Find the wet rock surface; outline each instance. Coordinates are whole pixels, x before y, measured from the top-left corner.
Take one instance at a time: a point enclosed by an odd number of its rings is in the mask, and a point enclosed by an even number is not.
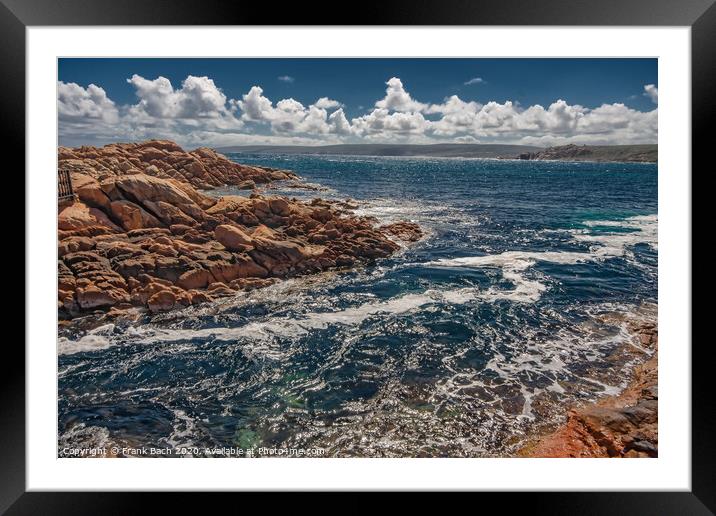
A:
[[[635,368],[631,382],[619,395],[604,398],[593,404],[574,408],[567,413],[567,421],[554,432],[530,442],[518,452],[518,456],[531,457],[600,457],[645,458],[658,456],[658,331],[655,323],[643,323],[630,326],[636,344],[651,353],[650,358]]]
[[[317,198],[308,203],[282,197],[263,195],[210,197],[199,191],[229,184],[242,189],[279,180],[296,179],[295,173],[268,168],[238,165],[207,148],[188,152],[169,141],[153,141],[137,144],[114,144],[103,147],[59,148],[59,170],[69,170],[78,200],[58,206],[58,307],[61,321],[96,311],[112,313],[137,306],[154,313],[185,307],[271,284],[283,278],[357,265],[388,257],[401,248],[399,241],[414,242],[423,234],[417,225],[407,221],[376,228],[375,219],[354,216],[343,204]]]

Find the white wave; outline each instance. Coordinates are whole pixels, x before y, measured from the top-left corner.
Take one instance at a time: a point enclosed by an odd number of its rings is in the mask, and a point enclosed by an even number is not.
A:
[[[477,268],[490,267],[502,268],[507,270],[516,271],[522,271],[532,266],[538,261],[542,261],[563,264],[573,264],[589,260],[591,255],[588,253],[551,251],[545,252],[515,251],[508,251],[494,255],[476,256],[447,259],[442,259],[428,262],[424,265],[433,266],[456,267],[473,267]]]
[[[576,241],[597,245],[591,249],[595,256],[602,258],[624,255],[627,249],[631,246],[642,243],[649,245],[654,249],[658,249],[658,220],[657,215],[647,215],[628,218],[621,221],[595,220],[584,223],[589,227],[604,226],[630,230],[630,232],[622,232],[582,233],[573,235]]]
[[[150,333],[136,343],[145,344],[199,338],[210,338],[220,341],[234,341],[242,338],[257,339],[276,337],[296,337],[307,334],[312,330],[325,329],[331,325],[355,326],[376,314],[400,315],[428,304],[442,302],[466,302],[474,298],[466,291],[462,289],[445,293],[430,291],[420,294],[408,294],[385,301],[371,302],[343,310],[323,312],[313,312],[293,317],[274,318],[264,321],[252,322],[242,326],[233,328],[214,328],[181,330],[171,329],[151,329],[137,330]]]
[[[107,324],[89,331],[83,336],[77,340],[72,340],[65,337],[59,337],[57,345],[57,351],[59,355],[63,355],[100,350],[110,347],[111,343],[109,337],[115,329],[115,324]]]
[[[515,289],[504,291],[494,288],[490,289],[484,293],[480,294],[479,298],[485,301],[490,302],[501,300],[524,303],[533,303],[539,300],[542,293],[546,290],[546,286],[538,281],[528,280],[522,275],[516,272],[505,270],[503,273],[503,277],[515,285]]]
[[[630,229],[630,232],[610,232],[598,233],[574,232],[573,237],[575,241],[590,244],[590,252],[550,251],[508,251],[494,255],[472,256],[448,259],[441,259],[424,263],[426,266],[449,267],[496,268],[502,269],[503,277],[514,284],[515,289],[507,291],[492,289],[479,296],[482,300],[493,301],[502,299],[529,303],[537,301],[546,289],[545,285],[537,281],[528,279],[521,273],[539,262],[545,262],[568,265],[588,262],[623,256],[627,253],[627,248],[640,243],[645,243],[656,249],[658,233],[658,220],[657,215],[631,217],[620,221],[590,221],[584,224],[591,227],[600,226],[612,226],[620,229]]]
[[[325,329],[332,325],[347,326],[357,326],[370,317],[381,314],[389,316],[401,315],[430,304],[463,304],[479,298],[478,289],[464,288],[445,291],[426,290],[422,293],[408,294],[383,301],[372,301],[353,307],[336,311],[314,312],[288,317],[272,317],[263,321],[256,321],[237,327],[225,327],[194,329],[169,329],[150,326],[129,327],[124,334],[118,334],[112,338],[102,337],[102,342],[95,347],[88,344],[101,336],[88,334],[76,341],[65,339],[61,350],[65,353],[71,352],[90,351],[124,343],[145,345],[180,342],[188,340],[208,338],[219,342],[235,342],[242,339],[251,341],[252,345],[242,349],[248,358],[267,358],[278,359],[285,358],[285,352],[273,341],[274,337],[294,338],[307,334],[311,331]]]

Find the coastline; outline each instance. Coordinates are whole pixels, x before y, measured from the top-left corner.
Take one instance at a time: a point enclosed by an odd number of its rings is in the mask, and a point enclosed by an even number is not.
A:
[[[415,224],[405,221],[382,225],[373,218],[356,216],[350,201],[327,201],[317,197],[309,201],[267,195],[258,188],[269,187],[273,181],[301,181],[293,172],[264,167],[239,165],[205,147],[187,152],[171,141],[152,140],[136,144],[113,144],[102,147],[58,148],[58,181],[71,185],[70,192],[58,199],[58,309],[61,328],[75,319],[92,314],[96,322],[120,316],[138,317],[143,311],[153,314],[207,302],[273,284],[282,279],[334,269],[345,269],[391,256],[405,244],[422,238],[422,230]],[[215,198],[200,192],[228,185],[251,192],[249,196],[229,195]]]
[[[523,159],[514,156],[508,157],[486,157],[464,156],[442,156],[420,155],[399,156],[387,155],[389,156],[362,154],[329,154],[329,153],[313,155],[314,154],[298,154],[280,153],[280,155],[312,156],[325,157],[356,158],[394,159],[399,160],[448,160],[471,161],[500,161],[509,162],[513,161],[518,162],[532,161],[545,162],[580,163],[605,163],[628,164],[640,164],[647,165],[658,164],[658,161],[639,161],[617,160],[583,159],[564,158],[544,159]],[[229,152],[229,154],[234,154],[238,155],[247,154],[254,154],[247,152]]]
[[[302,156],[328,156],[388,158],[466,159],[471,160],[520,160],[613,163],[658,163],[658,146],[654,144],[612,145],[581,145],[569,144],[544,148],[526,145],[494,144],[447,144],[403,145],[397,144],[379,145],[361,144],[357,145],[317,146],[313,147],[299,146],[244,146],[216,148],[217,152],[255,155],[268,154]]]
[[[604,397],[593,402],[572,407],[566,411],[566,421],[550,432],[532,437],[518,449],[514,456],[524,458],[658,458],[658,329],[656,321],[638,322],[626,321],[628,330],[635,341],[633,345],[644,349],[648,354],[645,360],[633,366],[630,380],[620,393]],[[615,314],[614,318],[624,317],[624,314]]]
[[[526,161],[541,162],[575,163],[604,163],[625,164],[648,165],[653,165],[658,164],[658,161],[639,161],[617,160],[582,159],[565,158],[545,159],[532,159],[510,158],[495,158],[499,160],[510,161],[517,161],[522,162]]]

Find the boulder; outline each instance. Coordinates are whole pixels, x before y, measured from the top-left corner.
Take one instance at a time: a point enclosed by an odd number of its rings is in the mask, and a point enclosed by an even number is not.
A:
[[[77,303],[81,308],[86,310],[91,309],[109,307],[122,302],[129,302],[130,298],[128,292],[120,289],[102,289],[93,285],[82,288],[77,288],[76,293]]]
[[[58,256],[62,257],[69,253],[72,253],[80,251],[89,251],[95,247],[95,243],[90,237],[81,237],[77,236],[67,238],[59,242],[58,247]]]
[[[112,201],[110,207],[114,219],[119,221],[123,228],[128,231],[131,230],[162,226],[162,223],[155,217],[136,204],[126,200]]]
[[[290,206],[287,200],[279,197],[280,198],[273,198],[269,200],[269,205],[272,212],[277,215],[282,216],[288,216],[290,213]]]
[[[101,187],[99,181],[88,175],[77,173],[71,173],[71,179],[73,188],[79,199],[87,205],[107,211],[110,205],[110,199]]]
[[[228,225],[219,225],[214,230],[214,238],[229,250],[240,251],[250,250],[252,247],[252,239],[245,233],[237,227]]]
[[[205,269],[192,269],[185,272],[179,276],[177,283],[178,286],[186,290],[204,288],[212,281],[214,281],[213,277],[209,271]]]
[[[123,230],[115,224],[100,209],[92,208],[81,202],[76,202],[60,210],[58,217],[58,229],[69,234],[75,233],[89,235],[110,232],[120,232]]]
[[[147,301],[147,306],[151,312],[155,313],[158,312],[171,310],[174,306],[176,302],[176,295],[172,291],[167,289],[168,290],[162,290],[152,295]]]

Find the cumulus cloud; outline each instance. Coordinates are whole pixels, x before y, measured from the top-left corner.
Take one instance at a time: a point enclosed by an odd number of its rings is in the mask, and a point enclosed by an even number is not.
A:
[[[478,77],[474,77],[465,82],[464,81],[464,85],[469,85],[480,84],[485,82],[482,78]]]
[[[174,88],[170,80],[161,76],[154,79],[147,79],[136,74],[126,81],[134,87],[138,102],[125,108],[122,117],[122,130],[133,139],[152,137],[180,139],[190,132],[202,129],[222,131],[234,131],[243,127],[243,122],[234,115],[235,108],[225,95],[216,85],[213,80],[205,76],[200,77],[188,75],[179,88]]]
[[[637,111],[621,103],[605,104],[591,108],[558,99],[546,106],[537,104],[525,107],[513,102],[480,101],[452,95],[437,103],[423,102],[412,97],[399,77],[388,79],[385,96],[375,102],[374,107],[349,119],[341,102],[327,96],[320,97],[311,105],[292,98],[270,100],[258,84],[231,100],[209,77],[188,76],[177,88],[165,77],[150,79],[134,75],[126,81],[135,89],[137,103],[117,107],[102,88],[93,84],[86,87],[73,83],[58,82],[58,107],[61,141],[85,143],[96,141],[136,140],[150,138],[169,138],[185,145],[225,145],[245,143],[314,144],[362,141],[428,143],[444,142],[519,143],[542,145],[573,143],[611,144],[656,142],[658,113],[656,108],[647,112]],[[656,85],[644,86],[644,93],[657,103],[659,94]]]
[[[446,114],[465,113],[477,113],[483,106],[478,102],[472,101],[466,102],[460,99],[457,95],[453,95],[453,96],[446,98],[442,104],[432,104],[424,111],[429,114],[438,113]]]
[[[295,82],[295,78],[291,76],[285,75],[277,77],[278,80],[282,82],[291,83]]]
[[[175,90],[168,78],[160,76],[153,80],[149,80],[136,74],[126,81],[133,86],[139,102],[131,108],[137,114],[142,113],[154,118],[188,119],[197,118],[218,118],[228,115],[227,98],[224,94],[215,84],[213,80],[205,76],[197,77],[190,75],[182,82],[181,88]]]
[[[402,82],[399,78],[393,77],[387,81],[386,97],[374,103],[376,108],[402,112],[416,112],[421,111],[427,107],[427,105],[413,100],[409,93],[405,89]]]
[[[242,100],[234,103],[243,111],[242,119],[252,121],[269,121],[273,108],[273,104],[269,99],[263,96],[263,89],[258,86],[253,86],[247,94],[243,95]]]
[[[242,96],[242,100],[235,102],[236,106],[242,111],[242,120],[268,124],[273,134],[342,135],[350,135],[350,127],[341,108],[329,115],[328,110],[342,106],[339,102],[322,96],[313,104],[306,107],[300,102],[292,98],[279,100],[275,106],[272,101],[263,95],[263,89],[258,86],[253,86],[248,93]]]
[[[118,120],[118,110],[113,101],[108,98],[104,89],[93,84],[85,88],[75,83],[67,83],[58,81],[58,113],[61,121],[101,120],[110,124]]]
[[[340,102],[326,97],[321,97],[323,98],[318,99],[314,105],[317,107],[330,110],[331,109],[338,108],[344,106]]]
[[[328,118],[329,132],[341,136],[346,136],[351,134],[351,126],[346,117],[342,108],[340,108],[332,113]]]
[[[443,114],[441,119],[431,123],[431,131],[435,136],[448,137],[461,132],[470,131],[475,127],[477,115],[483,106],[478,102],[472,101],[466,102],[460,99],[456,94],[444,100],[443,104],[432,104],[426,110],[426,114]]]
[[[405,140],[412,136],[420,136],[424,135],[430,123],[424,117],[421,113],[414,112],[410,113],[400,112],[396,112],[390,113],[389,109],[381,108],[376,108],[370,113],[352,120],[352,130],[355,135],[373,140]]]

